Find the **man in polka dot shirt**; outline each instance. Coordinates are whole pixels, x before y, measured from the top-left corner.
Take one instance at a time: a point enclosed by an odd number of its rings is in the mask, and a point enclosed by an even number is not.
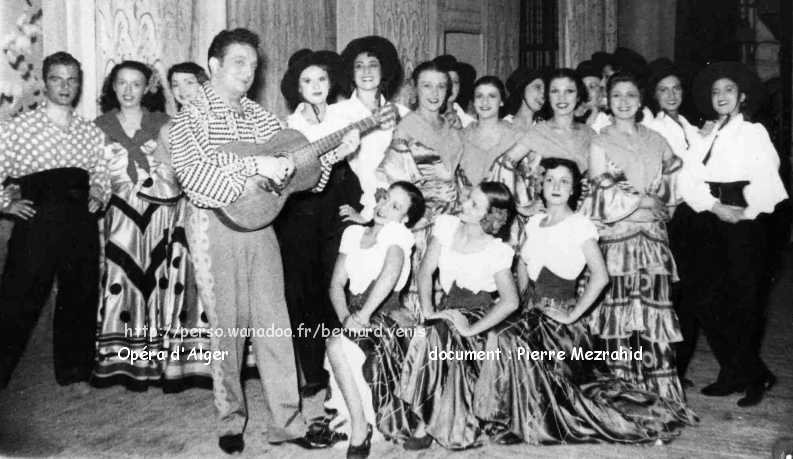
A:
[[[0,288],[0,390],[7,385],[56,278],[59,286],[55,306],[53,342],[56,381],[62,385],[77,383],[82,392],[86,390],[93,365],[99,277],[99,235],[95,212],[103,208],[110,196],[110,182],[104,152],[103,133],[90,122],[76,115],[73,110],[80,92],[82,72],[79,61],[67,53],[58,52],[46,57],[43,66],[46,101],[42,106],[0,125],[0,212],[16,220],[9,243],[8,256]]]

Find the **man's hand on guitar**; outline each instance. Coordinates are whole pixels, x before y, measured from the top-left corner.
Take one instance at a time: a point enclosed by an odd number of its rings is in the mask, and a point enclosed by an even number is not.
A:
[[[360,144],[360,130],[354,129],[345,134],[342,139],[341,144],[337,150],[337,156],[339,160],[346,157],[355,152],[358,148]]]
[[[396,107],[392,104],[389,103],[380,108],[378,112],[374,114],[379,124],[381,130],[390,130],[394,129],[398,121],[399,116]]]
[[[286,156],[268,156],[264,157],[256,157],[257,170],[257,174],[269,178],[279,187],[285,180],[291,176],[294,171],[294,165],[291,159]]]
[[[364,224],[368,222],[368,220],[364,219],[362,215],[349,205],[343,205],[339,207],[339,214],[344,222],[349,221],[359,224]]]

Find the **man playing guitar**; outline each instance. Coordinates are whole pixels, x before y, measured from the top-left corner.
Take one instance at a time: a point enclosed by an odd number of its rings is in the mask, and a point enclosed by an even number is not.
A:
[[[301,412],[289,319],[285,302],[282,264],[278,243],[271,225],[249,231],[237,231],[226,225],[219,216],[223,209],[230,207],[246,192],[246,182],[264,177],[277,193],[297,171],[293,159],[286,155],[238,155],[230,145],[235,142],[266,143],[282,129],[276,117],[245,96],[253,82],[258,62],[259,38],[248,29],[221,31],[213,40],[208,53],[208,63],[211,77],[193,106],[186,107],[175,119],[169,135],[175,172],[189,199],[186,230],[195,268],[199,294],[206,308],[211,329],[212,352],[221,358],[211,360],[215,403],[219,419],[219,446],[226,453],[241,452],[244,447],[243,432],[247,419],[247,411],[240,376],[246,335],[250,335],[263,386],[267,427],[267,442],[279,443],[304,437],[305,421]],[[351,129],[342,139],[342,148],[321,156],[314,166],[323,169],[320,185],[326,183],[332,165],[357,148],[360,132]]]

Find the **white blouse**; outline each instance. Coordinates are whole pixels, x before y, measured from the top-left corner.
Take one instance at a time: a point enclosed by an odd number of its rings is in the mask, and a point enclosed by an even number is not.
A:
[[[532,216],[528,221],[525,228],[526,238],[520,253],[522,261],[526,264],[529,277],[533,280],[537,280],[543,266],[561,278],[572,280],[578,277],[586,265],[586,260],[583,250],[583,244],[588,240],[598,241],[598,232],[595,224],[584,215],[574,213],[554,225],[546,227],[540,226],[547,214],[539,214]]]
[[[377,188],[375,172],[382,161],[386,150],[390,146],[393,130],[374,129],[367,134],[362,134],[359,150],[348,158],[349,165],[358,178],[363,192],[360,202],[363,206],[361,214],[367,220],[372,218],[376,202],[375,195]],[[339,102],[328,107],[328,118],[338,119],[346,125],[362,120],[372,115],[371,111],[359,100],[356,89],[349,99]],[[399,104],[394,104],[401,118],[411,111]],[[380,104],[384,105],[387,101],[381,96]]]
[[[371,283],[375,281],[381,272],[389,247],[396,245],[404,250],[404,259],[399,278],[393,291],[400,291],[405,285],[410,274],[411,258],[411,251],[415,241],[413,234],[402,224],[394,222],[388,222],[377,234],[375,245],[367,248],[362,248],[361,243],[366,227],[359,225],[352,225],[345,229],[341,239],[339,253],[346,255],[345,264],[349,279],[349,289],[351,294],[359,294],[364,293]]]
[[[496,273],[510,269],[513,261],[514,251],[509,245],[492,236],[486,248],[473,253],[463,253],[453,250],[454,236],[461,223],[459,218],[449,215],[441,215],[436,218],[433,229],[433,237],[437,239],[441,246],[438,263],[440,283],[444,291],[448,293],[455,282],[458,287],[467,289],[475,293],[482,291],[491,292],[497,291],[495,279]]]
[[[680,188],[684,200],[697,212],[710,210],[717,199],[711,195],[708,182],[732,182],[746,180],[750,182],[744,189],[744,196],[748,205],[744,212],[745,219],[754,219],[761,213],[772,213],[776,204],[788,197],[779,173],[780,160],[777,152],[766,130],[761,124],[745,121],[742,115],[738,115],[720,130],[712,133],[690,150],[690,159],[681,173]],[[710,158],[706,166],[701,163],[713,144]]]
[[[321,123],[315,124],[309,123],[301,113],[306,104],[301,102],[293,113],[287,117],[286,122],[287,127],[301,132],[309,142],[313,142],[332,133],[345,127],[346,125],[339,117],[331,116],[331,110],[327,110],[325,118]]]
[[[688,152],[690,145],[695,144],[701,137],[697,129],[690,124],[682,115],[678,115],[679,124],[664,112],[660,111],[654,118],[649,110],[645,110],[642,124],[660,134],[666,139],[675,155],[679,157],[685,162],[688,160]]]

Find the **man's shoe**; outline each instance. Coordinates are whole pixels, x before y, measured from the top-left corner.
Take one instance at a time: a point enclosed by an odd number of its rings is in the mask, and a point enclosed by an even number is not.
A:
[[[241,453],[244,449],[245,444],[244,443],[243,434],[238,434],[221,436],[218,443],[221,450],[223,450],[227,454]]]
[[[776,377],[769,370],[761,381],[756,382],[749,385],[746,390],[745,396],[738,400],[737,405],[740,407],[747,407],[754,406],[760,403],[762,400],[766,391],[771,389],[776,384]]]
[[[740,392],[745,389],[746,385],[745,384],[727,383],[717,381],[703,388],[701,391],[702,395],[717,397],[726,396],[730,395],[734,393]]]

